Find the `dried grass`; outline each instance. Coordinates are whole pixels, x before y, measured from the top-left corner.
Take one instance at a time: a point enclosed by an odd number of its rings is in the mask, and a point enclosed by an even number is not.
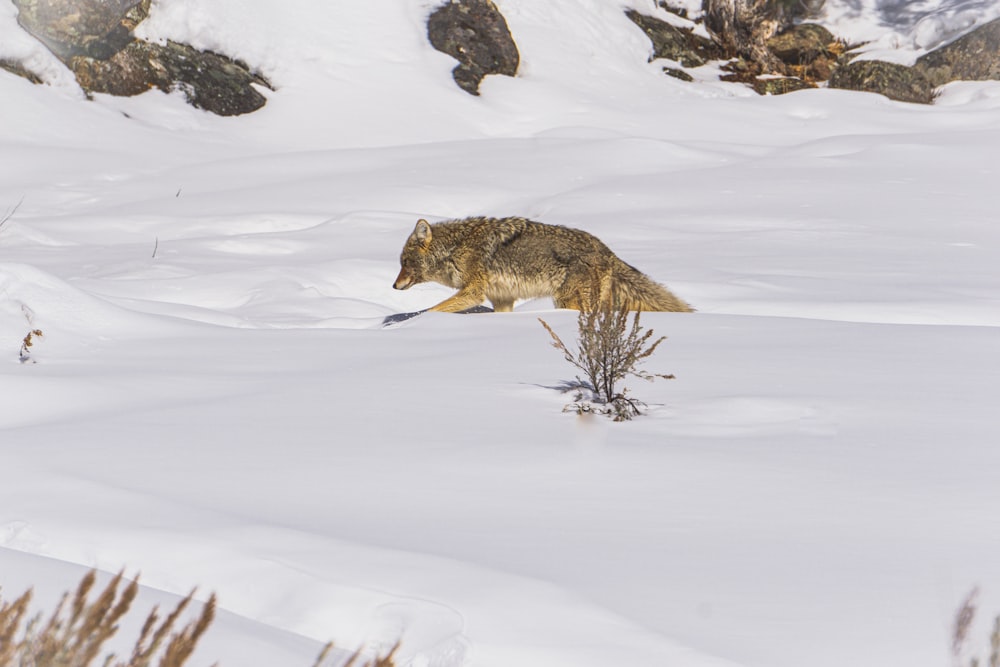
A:
[[[952,654],[954,667],[963,667],[965,663],[965,655],[968,651],[969,636],[978,608],[978,597],[979,591],[978,587],[972,589],[965,598],[956,613],[952,631]],[[989,654],[987,660],[982,663],[978,657],[970,657],[968,663],[969,667],[1000,667],[1000,614],[995,619],[989,638]]]
[[[9,603],[0,596],[0,667],[89,667],[105,649],[106,643],[118,632],[120,620],[129,612],[138,592],[138,578],[131,581],[118,593],[124,577],[120,571],[91,602],[90,598],[96,582],[96,572],[91,571],[82,578],[75,591],[65,593],[54,611],[46,620],[41,614],[29,618],[28,613],[33,594],[31,589]],[[107,667],[182,667],[189,659],[215,617],[216,599],[213,594],[202,608],[200,615],[175,631],[182,615],[192,602],[194,590],[163,618],[156,607],[148,614],[127,660],[110,653],[104,655],[101,665]],[[338,667],[395,667],[395,656],[400,647],[398,641],[387,654],[368,659],[363,657],[360,648]],[[312,667],[329,667],[334,644],[329,643],[320,654]]]
[[[25,363],[33,362],[31,355],[31,349],[35,342],[35,339],[43,337],[43,332],[39,329],[31,329],[22,340],[22,345],[19,352],[19,359],[22,364]]]
[[[361,649],[356,650],[341,667],[395,667],[394,657],[400,647],[400,642],[397,642],[386,655],[376,656],[370,660],[362,661],[362,654]],[[330,642],[325,647],[316,660],[313,667],[327,667],[327,661],[334,647],[334,643]]]
[[[45,620],[39,615],[29,619],[27,614],[32,595],[31,589],[9,604],[0,598],[0,667],[89,667],[105,650],[105,644],[118,632],[120,620],[129,612],[138,591],[138,579],[132,580],[119,592],[123,579],[121,571],[91,602],[90,596],[96,582],[96,573],[92,571],[82,578],[74,593],[65,593],[55,611]],[[108,652],[102,659],[103,667],[150,667],[159,655],[158,667],[181,667],[188,660],[198,641],[212,622],[215,612],[215,595],[203,606],[200,616],[178,630],[172,631],[181,614],[193,600],[194,590],[161,622],[157,607],[149,613],[128,660],[122,660]]]

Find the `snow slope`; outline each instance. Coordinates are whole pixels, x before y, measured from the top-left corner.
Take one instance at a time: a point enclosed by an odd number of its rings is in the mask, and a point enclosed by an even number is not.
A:
[[[393,0],[335,3],[163,0],[143,27],[145,37],[179,39],[253,62],[277,85],[266,108],[251,116],[225,120],[191,109],[176,94],[87,101],[43,51],[20,35],[11,10],[0,9],[0,53],[30,54],[47,74],[44,87],[0,74],[0,214],[14,212],[0,232],[0,389],[0,567],[5,597],[39,584],[51,600],[86,568],[142,570],[146,600],[169,602],[196,585],[218,593],[223,613],[194,664],[307,665],[325,640],[385,647],[402,637],[401,665],[478,667],[575,665],[938,666],[949,660],[951,614],[969,588],[980,583],[984,612],[999,610],[996,520],[1000,381],[1000,234],[996,227],[996,153],[1000,145],[1000,83],[952,83],[934,107],[908,105],[865,94],[822,89],[766,99],[700,72],[701,83],[683,85],[647,61],[650,44],[620,11],[626,6],[657,13],[652,2],[498,0],[522,51],[518,78],[488,78],[476,99],[450,82],[452,61],[427,45],[421,22],[433,3]],[[560,412],[570,398],[555,388],[575,375],[549,343],[538,316],[572,339],[576,316],[539,299],[497,316],[428,315],[383,330],[384,315],[427,307],[451,293],[436,284],[392,291],[400,246],[419,216],[434,220],[475,214],[524,216],[586,229],[698,308],[697,314],[646,314],[642,323],[669,338],[648,366],[677,380],[629,385],[651,413],[628,424],[610,424]],[[958,2],[923,3],[924,20],[848,0],[827,5],[829,20],[846,30],[902,34],[900,57],[926,48],[920,22],[987,7]],[[22,365],[17,348],[35,327],[45,332]]]

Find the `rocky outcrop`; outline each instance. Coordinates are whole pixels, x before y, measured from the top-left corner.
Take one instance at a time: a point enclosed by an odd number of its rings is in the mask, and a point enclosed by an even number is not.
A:
[[[829,30],[817,24],[804,23],[793,26],[769,39],[766,43],[767,48],[783,65],[786,72],[806,80],[815,81],[824,81],[829,79],[844,48]]]
[[[752,87],[758,94],[765,95],[779,95],[805,89],[816,88],[815,84],[796,77],[756,77],[752,83]]]
[[[428,37],[434,48],[451,56],[460,62],[453,71],[454,81],[464,90],[473,95],[479,95],[479,87],[484,77],[491,74],[515,76],[520,62],[519,53],[504,17],[490,0],[450,0],[432,13],[427,21]]]
[[[703,0],[704,24],[713,39],[722,49],[726,58],[739,58],[746,62],[753,74],[766,74],[783,73],[780,63],[766,47],[766,41],[792,23],[791,19],[780,10],[781,3],[770,0]]]
[[[80,55],[99,59],[108,58],[132,41],[132,29],[148,16],[150,0],[12,0],[18,11],[18,24],[42,42],[61,60]]]
[[[828,30],[819,25],[806,23],[792,26],[766,40],[765,47],[769,53],[770,73],[761,73],[759,64],[739,59],[723,67],[731,73],[723,79],[748,83],[758,93],[764,95],[777,95],[817,87],[817,82],[827,81],[836,67],[843,46]]]
[[[698,67],[711,60],[722,58],[723,54],[720,48],[711,40],[695,34],[693,30],[678,28],[665,21],[642,14],[634,10],[627,10],[626,15],[645,33],[652,43],[653,49],[652,59],[661,58],[675,61],[684,67]]]
[[[816,82],[828,80],[844,47],[828,30],[818,25],[806,23],[791,25],[791,20],[819,8],[823,0],[784,2],[780,0],[752,0],[733,3],[711,3],[712,16],[706,11],[706,24],[715,21],[714,28],[707,26],[714,39],[707,39],[696,34],[693,29],[685,29],[633,10],[627,10],[626,15],[644,31],[653,44],[653,57],[674,60],[684,67],[698,67],[711,60],[730,60],[721,66],[726,73],[721,79],[748,84],[760,94],[782,94],[816,86]],[[692,80],[689,75],[675,68],[664,68],[664,72],[681,79]],[[731,39],[745,38],[747,43],[725,42],[721,41],[726,34]],[[738,21],[746,20],[749,15],[753,20],[753,25],[737,26]],[[787,26],[780,33],[771,34],[779,26]],[[751,45],[751,37],[763,43]],[[685,18],[683,11],[675,11],[679,17]],[[769,20],[771,25],[763,26]]]
[[[828,81],[828,87],[877,93],[898,101],[928,104],[934,102],[936,87],[955,80],[1000,80],[1000,19],[984,25],[949,44],[921,57],[913,67],[873,60],[852,61],[844,54],[846,44],[821,25],[796,22],[822,5],[822,0],[703,0],[705,26],[713,38],[717,58],[730,58],[722,67],[724,80],[749,84],[757,93],[774,95],[815,87],[819,82]],[[673,59],[685,67],[700,65],[702,61],[691,52],[678,28],[628,10],[629,17],[648,34],[654,45],[654,56]]]
[[[949,43],[919,58],[914,67],[924,75],[932,86],[937,87],[956,80],[1000,80],[1000,19],[996,19]]]
[[[164,45],[135,40],[109,58],[103,60],[78,55],[69,59],[68,64],[82,87],[89,92],[125,96],[134,96],[155,87],[165,91],[181,90],[192,105],[222,116],[240,115],[254,111],[265,105],[266,99],[252,84],[268,86],[267,81],[249,71],[246,65],[215,53],[197,50],[187,45],[169,41]]]
[[[855,61],[839,67],[829,82],[830,87],[875,92],[896,100],[921,103],[931,103],[935,96],[934,89],[949,82],[960,80],[1000,80],[1000,18],[978,28],[950,43],[922,56],[912,67],[877,61]]]
[[[664,67],[663,72],[669,76],[687,82],[694,82],[694,77],[681,69],[670,67]]]
[[[150,0],[12,0],[19,10],[18,23],[38,39],[72,70],[81,88],[88,93],[104,93],[121,96],[131,96],[156,88],[166,91],[181,90],[192,105],[223,116],[237,115],[251,112],[263,107],[267,100],[255,86],[270,87],[267,81],[244,64],[216,53],[201,51],[187,45],[171,42],[161,45],[136,39],[132,31],[149,14]]]
[[[918,69],[898,64],[874,60],[855,61],[837,67],[829,82],[829,87],[852,90],[878,93],[897,101],[930,104],[935,96],[934,87],[930,82]]]

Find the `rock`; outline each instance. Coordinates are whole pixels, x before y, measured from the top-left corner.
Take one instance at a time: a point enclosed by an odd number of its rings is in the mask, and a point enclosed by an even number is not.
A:
[[[956,80],[1000,80],[1000,18],[983,25],[952,42],[937,49],[919,58],[914,67],[924,75],[934,87]]]
[[[127,96],[139,94],[155,87],[167,91],[182,89],[191,105],[225,116],[247,113],[258,109],[266,103],[266,98],[254,88],[254,84],[271,88],[268,82],[241,63],[221,55],[174,42],[161,45],[135,39],[132,31],[148,16],[151,0],[12,0],[18,8],[18,23],[43,43],[74,72],[78,83],[85,92]]]
[[[109,58],[133,40],[132,31],[136,25],[148,16],[150,0],[12,0],[18,10],[18,24],[42,42],[60,59],[83,55],[100,59]]]
[[[790,65],[804,65],[814,62],[818,57],[831,55],[830,45],[836,42],[834,35],[827,29],[817,24],[799,24],[769,39],[766,43],[768,48],[777,58]]]
[[[837,65],[839,56],[843,53],[843,44],[837,41],[833,34],[825,28],[816,24],[805,23],[794,26],[766,41],[767,47],[776,58],[786,65],[787,72],[809,82],[822,81],[829,79]]]
[[[663,72],[669,76],[673,77],[686,82],[693,82],[695,78],[683,70],[676,68],[664,67]]]
[[[934,87],[919,69],[894,63],[872,60],[850,62],[836,69],[829,81],[829,87],[878,93],[899,101],[929,104],[934,100]]]
[[[653,59],[662,58],[677,61],[682,67],[696,67],[704,65],[707,61],[724,57],[721,49],[709,39],[694,34],[693,30],[684,30],[659,19],[644,15],[634,10],[627,10],[625,15],[643,30],[653,44]]]
[[[451,0],[438,8],[429,16],[427,24],[429,42],[438,50],[455,58],[460,63],[453,71],[453,79],[464,90],[473,95],[479,95],[479,86],[486,75],[495,74],[515,76],[519,65],[519,52],[505,20],[491,0]]]
[[[757,93],[763,95],[779,95],[805,89],[816,88],[815,84],[806,81],[795,77],[760,77],[753,81],[752,86]]]
[[[155,87],[165,91],[182,90],[191,105],[224,116],[233,116],[252,112],[264,106],[266,99],[252,84],[270,87],[266,80],[250,72],[246,65],[221,55],[197,50],[190,46],[170,41],[163,45],[135,40],[111,57],[103,60],[82,56],[70,57],[68,64],[82,87],[89,92],[125,96],[134,96]]]
[[[766,46],[766,41],[792,24],[792,17],[783,10],[785,2],[773,0],[703,0],[704,25],[727,58],[741,58],[746,61],[754,74],[785,74],[783,65]]]

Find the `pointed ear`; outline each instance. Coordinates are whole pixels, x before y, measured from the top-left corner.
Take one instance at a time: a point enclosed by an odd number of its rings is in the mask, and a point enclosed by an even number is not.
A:
[[[413,233],[414,238],[425,247],[430,244],[432,238],[431,225],[424,219],[420,219],[416,224]]]

